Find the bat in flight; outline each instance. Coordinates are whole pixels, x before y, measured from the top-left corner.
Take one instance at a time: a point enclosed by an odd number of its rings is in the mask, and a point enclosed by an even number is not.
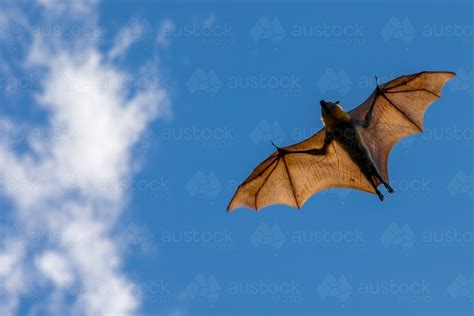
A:
[[[276,151],[253,170],[249,177],[239,186],[227,208],[229,212],[239,207],[246,207],[257,211],[269,205],[283,204],[299,208],[313,195],[324,189],[335,188],[347,188],[356,189],[376,194],[382,202],[384,197],[377,187],[382,184],[390,194],[394,192],[389,183],[387,166],[389,153],[396,142],[405,137],[422,132],[424,111],[440,97],[442,88],[448,80],[456,75],[452,72],[437,72],[425,71],[414,74],[399,77],[384,84],[378,84],[370,96],[359,106],[348,112],[344,111],[338,101],[332,102],[320,101],[321,109],[321,117],[324,127],[311,137],[299,143],[283,148],[276,147]]]

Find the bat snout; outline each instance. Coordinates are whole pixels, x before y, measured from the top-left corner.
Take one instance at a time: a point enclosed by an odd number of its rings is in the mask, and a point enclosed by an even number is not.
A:
[[[320,100],[320,104],[323,111],[327,111],[328,109],[327,105],[329,104],[325,101],[324,100]]]

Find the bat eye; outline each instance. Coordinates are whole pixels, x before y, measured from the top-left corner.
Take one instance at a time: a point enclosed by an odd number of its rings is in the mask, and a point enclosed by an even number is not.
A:
[[[334,102],[337,104],[339,104],[341,102],[338,100]]]

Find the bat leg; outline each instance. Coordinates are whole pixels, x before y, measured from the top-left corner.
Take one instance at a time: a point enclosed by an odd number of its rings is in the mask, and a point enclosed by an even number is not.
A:
[[[380,181],[384,186],[389,193],[392,194],[395,192],[393,188],[386,182],[384,180],[380,175],[377,169],[373,168],[373,171],[375,175]]]
[[[384,201],[384,197],[382,193],[378,190],[377,185],[374,180],[377,179],[381,179],[376,169],[372,166],[368,168],[366,168],[364,173],[367,179],[374,189],[375,192],[380,200],[380,201]]]
[[[371,166],[371,172],[384,186],[388,192],[392,194],[393,193],[395,192],[393,188],[386,182],[384,180],[380,174],[375,166]]]
[[[380,181],[384,186],[389,193],[392,194],[395,192],[393,188],[386,182],[384,180],[380,175],[376,169],[374,167],[374,171],[373,171],[375,175]]]
[[[368,177],[369,181],[374,189],[375,191],[375,192],[380,200],[380,201],[384,201],[384,197],[382,193],[378,190],[377,186],[374,181],[372,177]]]

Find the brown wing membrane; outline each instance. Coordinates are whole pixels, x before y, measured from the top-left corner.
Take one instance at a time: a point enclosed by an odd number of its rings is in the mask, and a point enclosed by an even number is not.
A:
[[[314,194],[324,189],[339,187],[353,188],[369,192],[376,192],[347,154],[334,140],[329,146],[325,155],[312,155],[305,153],[295,153],[282,156],[275,152],[255,169],[245,181],[237,190],[228,207],[228,211],[243,206],[256,210],[274,204],[284,204],[299,208]],[[284,148],[289,151],[298,151],[323,147],[326,131],[323,129],[303,142]]]
[[[363,121],[373,104],[372,118],[367,128],[359,126],[363,141],[369,149],[372,157],[384,181],[388,183],[388,173],[387,166],[389,154],[394,144],[404,137],[423,132],[423,118],[425,110],[436,100],[440,97],[442,88],[448,80],[456,75],[452,72],[421,72],[416,74],[400,77],[379,86],[360,106],[349,112],[354,119]]]

